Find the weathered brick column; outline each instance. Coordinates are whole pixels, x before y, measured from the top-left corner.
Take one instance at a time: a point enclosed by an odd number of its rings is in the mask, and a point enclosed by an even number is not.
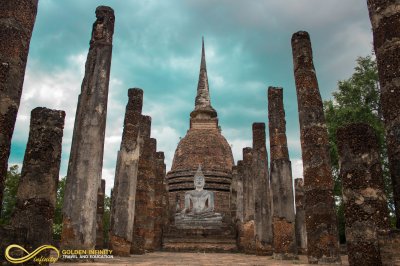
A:
[[[243,180],[244,217],[243,222],[239,230],[241,235],[240,241],[243,248],[243,251],[247,254],[255,254],[256,250],[255,235],[255,229],[254,214],[255,210],[254,183],[254,179],[252,165],[253,159],[252,148],[248,147],[243,148],[243,159],[241,169]]]
[[[368,0],[369,17],[371,21],[374,39],[374,47],[377,60],[381,94],[381,106],[385,124],[389,165],[393,188],[393,194],[396,212],[397,228],[400,228],[400,81],[400,30],[400,2],[393,0],[386,1],[378,0]]]
[[[132,243],[131,248],[131,253],[138,254],[143,254],[147,251],[149,251],[149,246],[153,244],[154,240],[154,222],[151,218],[154,212],[154,187],[152,187],[155,178],[154,159],[156,148],[156,143],[154,139],[150,139],[151,121],[151,117],[147,116],[142,116],[139,130],[141,137],[143,140],[143,149],[139,158],[136,195],[135,204],[135,212]],[[150,236],[151,230],[153,230],[153,236]]]
[[[110,248],[114,251],[115,255],[122,256],[129,256],[132,243],[133,227],[135,211],[135,201],[137,182],[138,167],[139,157],[143,140],[140,136],[139,131],[143,100],[143,91],[140,89],[128,89],[128,102],[126,108],[123,133],[120,149],[117,156],[116,174],[115,174],[111,217],[112,221],[110,231]]]
[[[69,162],[65,190],[63,209],[63,227],[61,243],[61,249],[94,249],[96,242],[96,211],[97,193],[100,183],[102,170],[108,93],[112,48],[112,39],[114,28],[114,12],[110,7],[101,6],[96,9],[97,19],[93,26],[91,41],[85,69],[85,73],[78,101]]]
[[[304,197],[304,182],[303,178],[296,178],[295,181],[295,202],[296,208],[295,223],[296,237],[298,252],[300,254],[306,254],[307,250],[307,235],[305,218]]]
[[[298,102],[301,142],[303,165],[305,200],[305,206],[307,233],[308,259],[309,263],[339,263],[340,261],[338,234],[333,192],[334,184],[331,171],[328,137],[323,110],[323,105],[320,94],[313,61],[311,44],[309,34],[303,31],[295,33],[292,37],[292,44],[295,80]]]
[[[96,249],[100,249],[104,248],[104,228],[103,224],[104,214],[105,192],[105,188],[106,182],[103,178],[102,180],[98,190],[97,201],[97,214],[96,212],[97,217],[96,238]]]
[[[273,220],[274,252],[274,258],[279,259],[285,259],[289,260],[297,258],[297,248],[295,232],[295,217],[294,202],[293,187],[291,163],[289,157],[286,134],[286,128],[285,113],[283,103],[283,89],[276,87],[269,87],[268,92],[268,114],[271,158],[271,183],[273,202]]]
[[[347,247],[347,252],[350,265],[359,265],[362,260],[362,265],[382,265],[379,249],[377,230],[384,229],[389,229],[389,218],[388,213],[387,200],[384,189],[382,170],[379,153],[379,145],[377,137],[373,129],[369,125],[361,123],[354,123],[338,129],[337,133],[340,173],[343,189],[343,198],[345,210],[346,241]]]
[[[257,255],[272,255],[273,251],[272,245],[273,243],[272,220],[272,212],[271,199],[272,199],[270,186],[268,168],[268,157],[266,148],[265,123],[253,123],[252,128],[253,139],[252,160],[252,167],[254,181],[253,185],[255,210],[254,212],[255,230],[256,252]]]
[[[238,187],[238,181],[237,166],[233,166],[232,169],[232,178],[230,190],[230,206],[232,221],[235,222],[237,218],[237,207],[238,201],[237,196],[238,198],[238,191],[237,193]]]
[[[161,157],[162,159],[163,175],[162,184],[163,182],[162,191],[162,203],[161,201],[162,207],[162,233],[161,238],[164,234],[169,226],[170,222],[170,209],[169,211],[170,206],[169,199],[169,195],[168,190],[169,192],[168,184],[166,176],[165,156],[163,152],[159,152],[161,153],[158,153],[158,158],[161,162]]]
[[[8,159],[10,154],[11,142],[22,93],[25,71],[29,49],[30,41],[36,17],[38,5],[38,0],[2,0],[0,3],[0,205],[1,207],[4,187],[4,180],[6,177],[8,165]]]
[[[239,222],[237,221],[243,222],[243,214],[244,216],[243,209],[243,177],[242,173],[243,169],[239,170],[239,166],[233,166],[232,171],[232,177],[231,192],[232,196],[231,201],[231,209],[232,221],[235,223]],[[242,165],[242,160],[241,163]]]
[[[162,236],[166,217],[164,215],[168,215],[168,211],[164,212],[168,205],[167,204],[166,199],[168,195],[166,195],[166,183],[165,179],[166,173],[166,166],[164,162],[165,157],[164,152],[156,152],[155,156],[156,170],[154,189],[155,191],[154,214],[155,218],[154,225],[154,250],[160,250],[162,246]]]
[[[26,230],[27,236],[25,243],[8,243],[11,244],[19,244],[23,246],[30,252],[43,245],[48,244],[52,244],[53,223],[56,201],[56,195],[58,183],[61,157],[62,141],[65,113],[64,111],[52,110],[45,108],[39,107],[32,110],[31,117],[29,137],[25,153],[20,182],[18,187],[16,204],[11,223],[16,230]]]
[[[239,160],[238,162],[238,166],[235,166],[236,173],[235,173],[237,176],[237,188],[236,207],[236,220],[242,222],[243,222],[244,217],[243,202],[244,201],[243,196],[243,178],[242,169],[239,169]]]
[[[244,207],[245,209],[244,203],[246,195],[245,190],[245,186],[243,176],[243,170],[244,172],[243,166],[243,162],[242,160],[238,160],[236,168],[236,172],[238,176],[242,181],[242,208],[241,217],[239,217],[236,221],[236,228],[238,232],[237,241],[238,250],[241,252],[244,252],[245,248],[244,227],[243,228],[244,220]]]
[[[242,166],[243,171],[242,176],[243,174],[244,206],[244,221],[247,222],[254,219],[255,206],[254,199],[254,181],[252,169],[252,163],[253,157],[252,152],[252,148],[247,147],[242,149],[243,159],[243,168]]]

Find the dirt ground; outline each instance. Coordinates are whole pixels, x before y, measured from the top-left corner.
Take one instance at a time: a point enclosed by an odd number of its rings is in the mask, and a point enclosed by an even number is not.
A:
[[[156,252],[152,253],[148,253],[144,255],[133,255],[127,258],[115,257],[112,259],[99,259],[91,263],[70,263],[58,262],[52,265],[58,266],[69,265],[73,265],[77,266],[82,265],[89,266],[124,265],[193,265],[268,265],[308,265],[306,256],[299,256],[299,260],[287,261],[280,261],[272,259],[270,256],[262,256],[248,255],[236,253],[185,253],[163,252]],[[342,265],[348,265],[347,256],[342,256]]]

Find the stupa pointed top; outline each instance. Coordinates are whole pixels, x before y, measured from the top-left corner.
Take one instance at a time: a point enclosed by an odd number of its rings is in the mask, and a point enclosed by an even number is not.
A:
[[[191,117],[195,115],[200,112],[209,114],[210,117],[216,117],[217,115],[216,111],[212,108],[210,99],[208,79],[207,74],[205,54],[204,41],[204,36],[202,39],[202,51],[200,69],[198,84],[197,89],[197,95],[195,101],[195,110],[192,112]]]
[[[203,69],[207,72],[206,67],[205,53],[204,42],[204,37],[202,37],[202,52],[201,61],[200,70]]]

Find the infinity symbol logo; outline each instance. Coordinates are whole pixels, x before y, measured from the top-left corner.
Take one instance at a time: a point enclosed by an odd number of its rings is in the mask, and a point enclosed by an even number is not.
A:
[[[12,263],[17,264],[25,262],[33,258],[42,251],[48,249],[52,249],[56,251],[57,255],[57,259],[58,259],[60,255],[58,249],[53,246],[49,245],[44,245],[39,247],[31,253],[30,254],[27,250],[20,246],[15,244],[12,244],[7,247],[5,251],[5,256],[8,261]],[[24,256],[20,258],[14,258],[9,255],[9,253],[12,248],[17,248],[24,251],[27,255]]]

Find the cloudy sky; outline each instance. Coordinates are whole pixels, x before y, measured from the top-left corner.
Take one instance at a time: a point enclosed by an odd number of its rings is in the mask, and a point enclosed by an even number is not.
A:
[[[241,148],[251,145],[251,126],[253,122],[267,122],[267,101],[266,90],[268,86],[279,86],[284,88],[284,102],[286,113],[288,142],[295,178],[302,176],[302,169],[296,94],[295,90],[290,40],[293,33],[300,30],[308,31],[311,37],[317,74],[322,97],[329,100],[338,80],[346,79],[352,74],[356,57],[369,55],[372,50],[372,35],[365,1],[357,0],[219,0],[175,0],[163,1],[149,0],[109,1],[87,0],[39,0],[39,8],[31,43],[22,99],[12,143],[12,149],[9,164],[22,164],[29,127],[30,111],[37,106],[66,110],[66,115],[60,176],[66,176],[77,100],[84,73],[84,68],[92,26],[95,19],[94,9],[101,4],[114,8],[116,17],[107,120],[103,176],[107,181],[107,194],[113,185],[115,162],[120,143],[128,88],[139,87],[144,90],[144,102],[143,113],[152,116],[152,137],[157,138],[158,150],[165,152],[168,172],[179,138],[185,135],[189,125],[189,115],[194,106],[201,53],[201,36],[205,38],[206,57],[212,105],[217,110],[223,134],[232,146],[235,162],[241,158]]]

